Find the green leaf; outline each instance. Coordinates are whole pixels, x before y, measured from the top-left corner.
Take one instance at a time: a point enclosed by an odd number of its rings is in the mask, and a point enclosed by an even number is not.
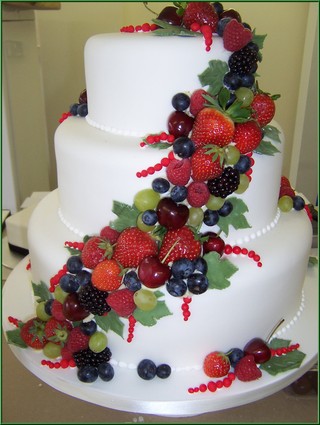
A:
[[[274,142],[278,142],[281,143],[280,135],[280,131],[275,127],[270,125],[263,126],[264,136],[269,138],[273,140]]]
[[[268,141],[262,140],[256,149],[254,149],[254,152],[260,154],[272,156],[276,155],[275,154],[280,152],[272,143]]]
[[[229,233],[229,226],[233,226],[235,230],[249,228],[251,227],[243,213],[249,212],[245,203],[240,199],[235,197],[227,198],[233,205],[233,209],[231,213],[226,217],[220,217],[219,220],[218,225],[221,231],[225,233],[227,237]]]
[[[167,22],[157,19],[153,19],[152,22],[153,22],[161,28],[153,31],[153,34],[160,36],[187,36],[191,37],[202,36],[202,34],[197,32],[191,31],[181,26],[175,26],[167,23]]]
[[[207,276],[209,283],[209,289],[224,289],[230,286],[229,278],[239,269],[226,259],[221,260],[220,255],[216,252],[211,252],[204,255],[203,257],[206,261],[208,266]]]
[[[112,210],[114,214],[115,214],[119,217],[110,223],[110,227],[120,232],[126,228],[135,226],[139,214],[139,210],[134,206],[130,206],[126,204],[117,201],[113,201],[113,206]]]
[[[220,60],[210,60],[209,63],[209,67],[199,75],[199,79],[202,86],[209,86],[207,90],[213,96],[217,95],[223,86],[223,80],[224,76],[229,69],[227,63]]]
[[[270,349],[276,349],[284,347],[289,347],[291,342],[292,341],[288,340],[277,338],[273,338],[268,345]]]
[[[47,286],[44,282],[41,281],[39,284],[37,284],[33,282],[32,283],[33,292],[35,297],[39,297],[40,298],[36,301],[38,302],[45,301],[52,299],[52,295],[49,290]]]
[[[7,338],[7,342],[10,344],[17,346],[21,348],[26,348],[28,347],[21,337],[20,332],[20,328],[18,328],[16,329],[7,331],[6,334]]]
[[[81,254],[81,250],[77,249],[67,246],[64,247],[68,250],[68,251],[70,255],[74,256],[79,255]]]
[[[316,257],[310,256],[309,258],[308,265],[309,267],[313,267],[317,265],[318,265],[318,258]]]
[[[143,325],[146,326],[152,326],[156,325],[157,321],[163,317],[167,316],[172,314],[169,310],[164,301],[158,301],[156,306],[153,310],[149,311],[142,311],[141,309],[137,308],[135,310],[133,314],[134,318]],[[155,294],[158,298],[163,295],[162,293],[157,291]]]
[[[298,350],[295,350],[283,355],[279,356],[272,356],[269,361],[260,365],[260,369],[265,371],[274,376],[280,373],[288,371],[300,367],[306,355],[302,352]]]
[[[101,316],[96,315],[95,320],[98,326],[100,326],[106,333],[110,330],[114,332],[123,338],[123,332],[124,324],[120,319],[118,315],[113,311],[111,309],[106,316]]]
[[[267,34],[262,35],[258,35],[255,33],[255,29],[254,28],[252,42],[253,42],[258,45],[259,49],[261,50],[263,47],[265,39],[267,35]]]
[[[171,147],[172,147],[172,143],[165,142],[161,142],[149,144],[150,143],[145,142],[147,146],[151,148],[156,149],[162,150],[163,149],[167,149]]]

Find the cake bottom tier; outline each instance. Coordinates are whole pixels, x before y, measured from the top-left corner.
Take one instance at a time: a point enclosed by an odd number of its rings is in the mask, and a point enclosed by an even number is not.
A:
[[[283,318],[284,322],[278,330],[279,335],[298,320],[304,305],[302,288],[306,271],[311,244],[312,230],[307,214],[303,211],[293,211],[281,215],[277,225],[269,233],[254,240],[244,246],[249,250],[253,250],[261,257],[262,267],[258,267],[256,262],[246,256],[232,254],[227,258],[239,269],[230,279],[230,286],[222,290],[212,289],[200,295],[194,295],[189,306],[191,316],[185,321],[181,307],[183,303],[183,299],[170,296],[164,287],[157,289],[164,294],[159,300],[164,301],[171,314],[156,321],[155,326],[144,326],[137,321],[134,331],[134,339],[127,343],[128,329],[128,320],[123,318],[124,328],[122,337],[112,331],[108,332],[108,344],[112,354],[111,362],[123,368],[134,369],[142,359],[149,358],[157,364],[168,363],[175,372],[201,369],[204,357],[212,351],[226,351],[234,347],[243,348],[247,341],[255,337],[266,338],[275,325]],[[59,204],[58,191],[54,191],[41,201],[31,217],[29,228],[29,244],[32,278],[35,283],[42,281],[49,285],[49,281],[66,262],[70,254],[64,247],[65,241],[74,241],[79,240],[61,221],[58,214]]]

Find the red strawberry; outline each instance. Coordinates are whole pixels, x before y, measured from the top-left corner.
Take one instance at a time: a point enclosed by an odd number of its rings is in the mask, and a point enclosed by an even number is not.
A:
[[[98,289],[102,291],[110,291],[118,289],[120,287],[122,280],[121,272],[121,268],[118,263],[115,259],[106,259],[98,264],[94,269],[91,276],[91,281],[93,285]]]
[[[63,321],[66,319],[66,318],[63,312],[63,304],[57,300],[55,298],[54,300],[51,307],[51,312],[53,317],[58,320]]]
[[[246,28],[239,22],[235,19],[230,20],[225,27],[223,34],[223,40],[224,48],[229,51],[233,52],[237,51],[241,49],[249,43],[252,39],[253,35],[251,31],[247,28]]]
[[[203,365],[204,373],[208,376],[217,378],[225,376],[229,371],[230,369],[230,362],[228,357],[224,353],[216,351],[210,353],[205,357]]]
[[[166,264],[177,260],[182,258],[186,258],[192,260],[196,259],[201,253],[201,244],[199,240],[196,240],[195,236],[192,230],[189,227],[185,226],[176,230],[168,230],[163,239],[159,254],[159,259]]]
[[[291,184],[288,178],[284,176],[282,176],[281,179],[281,186],[286,186],[291,187]]]
[[[195,152],[191,158],[191,167],[192,179],[195,181],[206,181],[210,179],[218,177],[222,174],[223,170],[220,164],[220,157],[214,152],[210,153],[211,149],[210,147],[199,147]]]
[[[222,147],[228,145],[232,141],[235,127],[232,119],[217,109],[210,107],[206,107],[199,112],[196,117],[194,123],[191,137],[194,143],[196,148],[209,144],[213,144]]]
[[[134,292],[130,290],[126,288],[122,289],[113,292],[108,295],[107,300],[108,305],[121,317],[126,317],[130,316],[133,312],[135,310],[136,306],[133,300]]]
[[[208,201],[210,197],[210,193],[207,185],[203,182],[193,182],[188,186],[187,191],[188,189],[187,198],[188,202],[192,207],[199,208],[205,205]]]
[[[109,226],[105,226],[100,232],[100,236],[104,239],[105,239],[109,240],[111,244],[114,244],[117,240],[120,234],[121,233],[114,229],[113,229]]]
[[[174,185],[183,186],[187,184],[190,178],[191,172],[191,164],[189,159],[184,159],[180,160],[176,159],[173,159],[169,164],[167,168],[166,169],[166,174],[169,181]]]
[[[109,241],[108,241],[103,238],[97,236],[93,236],[86,242],[81,253],[81,259],[84,266],[90,269],[94,269],[95,266],[100,262],[104,260],[104,259],[112,254],[112,248]]]
[[[281,198],[283,196],[288,196],[292,198],[295,196],[295,192],[291,187],[287,186],[281,186],[280,189],[279,196],[277,197]]]
[[[81,331],[80,327],[74,327],[69,334],[67,341],[66,348],[68,351],[72,353],[88,348],[89,341],[90,337],[86,335]]]
[[[260,127],[255,121],[251,120],[243,123],[238,123],[235,125],[234,142],[236,147],[237,147],[241,154],[244,154],[252,151],[256,149],[260,143],[262,139],[263,135]]]
[[[69,333],[72,329],[72,327],[71,323],[65,320],[66,321],[60,321],[54,318],[50,318],[52,319],[49,319],[45,326],[44,332],[47,339],[47,340],[55,343],[60,345],[64,345],[68,337]]]
[[[42,349],[46,345],[47,341],[44,331],[45,326],[45,322],[36,317],[27,321],[21,328],[20,335],[23,341],[29,346],[35,349]]]
[[[136,227],[127,228],[122,231],[118,239],[115,249],[113,259],[117,260],[123,267],[137,267],[143,258],[147,256],[157,254],[157,246],[155,241],[148,233],[144,232]]]
[[[270,123],[273,118],[275,114],[275,103],[272,97],[267,94],[263,93],[257,93],[254,97],[250,107],[254,110],[253,111],[252,117],[258,122],[261,127],[263,127],[269,123]]]
[[[182,21],[185,27],[189,30],[193,23],[197,23],[201,25],[206,24],[210,26],[213,32],[216,32],[216,29],[219,18],[218,15],[212,5],[208,2],[189,2],[183,14]]]
[[[205,106],[205,104],[208,102],[204,99],[203,95],[209,95],[206,91],[202,89],[199,89],[194,91],[191,95],[190,100],[190,105],[189,109],[191,114],[195,117]]]
[[[261,371],[257,366],[254,360],[254,356],[252,355],[246,355],[237,363],[235,367],[235,371],[234,371],[237,378],[241,381],[247,382],[250,381],[258,379],[262,376],[262,372]]]

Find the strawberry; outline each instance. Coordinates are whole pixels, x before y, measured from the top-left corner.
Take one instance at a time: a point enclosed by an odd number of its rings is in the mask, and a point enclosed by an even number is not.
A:
[[[291,187],[287,186],[282,186],[280,187],[279,196],[277,197],[281,198],[283,196],[288,196],[292,198],[295,196],[295,192]]]
[[[88,347],[90,336],[86,335],[81,331],[80,327],[75,327],[70,332],[67,340],[66,349],[67,350],[72,353],[88,348]]]
[[[210,197],[210,193],[207,185],[203,182],[198,182],[194,181],[188,186],[187,191],[188,189],[187,198],[188,202],[192,207],[199,208],[205,205],[208,201]]]
[[[113,229],[109,226],[105,226],[100,232],[100,236],[104,239],[105,239],[109,240],[111,244],[114,244],[117,240],[120,234],[121,233],[114,229]]]
[[[119,262],[124,268],[131,267],[137,267],[143,258],[150,255],[155,255],[157,252],[157,246],[155,241],[148,233],[144,232],[136,227],[130,227],[132,228],[127,228],[121,232],[116,245],[113,258]]]
[[[218,177],[222,174],[223,170],[220,163],[220,159],[216,152],[211,152],[212,150],[210,146],[206,147],[197,148],[191,159],[191,169],[192,179],[195,181],[206,181]]]
[[[121,272],[121,268],[118,263],[115,259],[106,259],[99,263],[94,269],[91,276],[91,281],[93,286],[102,291],[110,291],[118,289],[121,284],[122,280]]]
[[[212,5],[208,2],[189,2],[186,7],[186,8],[182,17],[182,21],[184,25],[187,29],[190,29],[192,24],[197,23],[202,26],[203,25],[209,25],[213,32],[216,32],[217,24],[219,19],[218,15]]]
[[[191,114],[195,117],[205,106],[205,104],[208,102],[204,99],[203,95],[209,95],[205,90],[201,89],[197,89],[191,94],[190,101],[190,105],[189,109]]]
[[[54,299],[52,304],[51,309],[52,316],[56,319],[60,321],[64,321],[66,318],[63,312],[63,304],[57,300],[55,299]]]
[[[210,107],[206,107],[197,114],[194,124],[191,137],[194,143],[196,148],[209,144],[213,144],[222,147],[228,145],[232,141],[234,133],[234,128],[235,128],[233,120],[225,114],[217,109]]]
[[[163,239],[159,254],[159,259],[166,264],[170,263],[182,258],[186,258],[192,260],[196,259],[201,253],[201,245],[200,241],[196,239],[194,232],[187,226],[184,226],[176,230],[168,230]]]
[[[109,294],[107,300],[108,304],[118,315],[122,317],[126,317],[130,316],[133,312],[135,310],[136,306],[133,300],[134,292],[126,288],[122,289],[113,292]]]
[[[81,259],[84,266],[90,269],[94,269],[98,263],[102,261],[107,257],[109,257],[112,253],[112,249],[111,245],[109,241],[101,237],[95,236],[89,238],[85,244],[81,253]]]
[[[23,341],[29,346],[35,349],[42,349],[46,345],[47,341],[44,331],[45,326],[45,322],[36,317],[27,321],[21,328],[20,335]]]
[[[223,32],[223,44],[225,49],[232,52],[238,51],[248,44],[252,39],[253,35],[251,31],[247,28],[246,28],[239,22],[235,19],[231,19],[227,24]]]
[[[64,321],[60,321],[54,318],[50,318],[52,319],[49,319],[45,326],[44,332],[47,339],[47,340],[55,343],[60,345],[64,345],[68,337],[69,333],[72,329],[72,327],[71,323],[65,320]]]
[[[204,373],[208,376],[217,378],[225,376],[229,371],[230,369],[230,362],[228,357],[224,353],[216,351],[210,353],[205,357],[203,365]]]
[[[256,93],[251,104],[253,111],[252,117],[258,122],[261,127],[263,127],[269,123],[270,123],[273,118],[275,114],[275,103],[272,97],[265,93]]]
[[[288,178],[284,176],[282,176],[281,179],[281,186],[286,186],[291,187],[291,184]]]
[[[180,160],[176,159],[173,159],[169,164],[166,169],[166,174],[169,181],[174,185],[181,186],[185,186],[188,182],[190,178],[191,172],[191,164],[189,159],[184,159]]]
[[[262,139],[263,135],[260,126],[255,121],[251,120],[243,123],[238,123],[235,125],[234,140],[235,145],[238,149],[242,155],[243,154],[250,152],[256,149],[260,143]]]
[[[235,369],[234,371],[237,378],[241,381],[247,382],[250,381],[258,379],[262,376],[262,372],[261,371],[257,366],[254,360],[254,356],[252,355],[246,355],[236,364]]]

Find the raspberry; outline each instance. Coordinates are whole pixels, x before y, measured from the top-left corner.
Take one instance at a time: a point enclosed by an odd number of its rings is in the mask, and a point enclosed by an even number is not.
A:
[[[62,321],[66,320],[66,318],[63,312],[63,304],[56,300],[55,299],[52,303],[51,309],[51,313],[54,318],[60,321]]]
[[[192,207],[199,208],[205,205],[208,201],[210,197],[210,193],[207,185],[203,182],[193,182],[188,186],[188,190],[187,199],[189,203]]]
[[[90,337],[86,335],[81,331],[80,327],[76,327],[71,330],[71,331],[68,338],[66,346],[68,350],[72,353],[88,348],[89,339]]]
[[[240,381],[247,382],[258,379],[262,376],[262,372],[261,371],[257,366],[255,362],[254,357],[253,355],[247,355],[240,359],[239,362],[236,364],[235,369],[235,374],[236,376]]]
[[[166,170],[168,180],[174,185],[183,186],[185,186],[188,182],[190,178],[191,174],[191,163],[189,159],[184,159],[180,160],[174,159],[169,164]]]
[[[237,190],[240,181],[239,172],[237,169],[230,167],[226,167],[223,172],[220,176],[214,179],[209,180],[207,184],[211,194],[217,197],[225,198],[236,190]]]
[[[190,107],[189,109],[191,114],[195,117],[198,113],[199,111],[203,109],[207,101],[204,99],[203,95],[209,95],[206,91],[202,89],[198,89],[193,92],[190,99]]]
[[[121,233],[114,229],[113,229],[109,226],[105,226],[100,232],[100,236],[105,239],[108,239],[112,245],[113,244],[117,241],[117,240],[120,234]]]

